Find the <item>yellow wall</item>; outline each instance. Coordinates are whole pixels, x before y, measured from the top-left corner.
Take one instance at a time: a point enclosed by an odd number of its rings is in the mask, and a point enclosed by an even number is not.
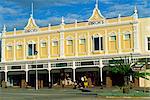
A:
[[[64,32],[64,56],[68,57],[75,56],[80,56],[95,55],[99,54],[100,55],[105,54],[105,52],[107,47],[108,54],[112,54],[122,52],[122,53],[127,52],[132,52],[134,44],[133,46],[133,42],[134,40],[133,37],[133,25],[124,25],[120,26],[116,26],[104,27],[90,29],[70,31]],[[59,31],[56,33],[48,33],[44,35],[40,34],[34,35],[26,36],[15,38],[7,38],[5,43],[6,45],[10,43],[12,43],[13,45],[12,51],[8,51],[6,48],[5,51],[6,61],[15,59],[14,58],[14,55],[17,55],[16,56],[16,60],[30,59],[34,59],[38,57],[28,57],[27,54],[27,45],[29,41],[33,41],[36,43],[36,47],[39,53],[38,54],[40,59],[43,59],[48,58],[48,52],[50,52],[50,57],[51,59],[60,57],[60,33]],[[104,44],[103,45],[104,50],[102,51],[93,51],[92,44],[92,36],[94,36],[95,35],[102,36]],[[81,22],[77,24],[77,27],[84,27],[89,26],[88,23],[89,22]],[[64,25],[64,29],[74,28],[75,27],[75,23],[71,24],[66,24]],[[130,37],[132,37],[128,40],[124,40],[124,34],[125,32],[129,32],[131,33]],[[116,41],[110,41],[109,39],[112,33],[114,33],[116,36]],[[20,42],[23,44],[21,49],[18,50],[14,44],[17,44],[15,43]],[[61,25],[56,25],[58,26],[51,26],[51,30],[57,30],[61,29]],[[73,44],[71,45],[67,45],[67,38],[71,36]],[[117,17],[116,19],[109,19],[105,22],[110,23],[116,22],[118,21]],[[46,42],[46,47],[41,47],[41,40],[47,41]],[[16,32],[16,36],[22,34],[29,34],[27,33],[22,33],[24,32],[20,30]],[[121,49],[119,52],[119,47],[118,43],[119,39],[118,33],[120,32],[120,37]],[[56,46],[52,46],[53,39],[54,40],[58,40],[58,45]],[[121,20],[126,21],[133,19],[130,17],[123,17],[125,18],[121,18]],[[85,44],[80,44],[80,42],[79,42],[81,38],[85,38]],[[39,31],[44,31],[48,30],[48,27],[42,27],[44,28],[40,28]],[[8,32],[4,35],[9,36],[15,34],[12,32]],[[48,49],[48,44],[50,41],[50,46]],[[14,54],[14,46],[15,48],[16,54]],[[26,57],[24,59],[24,52]],[[107,46],[106,48],[106,44],[107,42]],[[107,41],[105,40],[106,38],[107,40]]]

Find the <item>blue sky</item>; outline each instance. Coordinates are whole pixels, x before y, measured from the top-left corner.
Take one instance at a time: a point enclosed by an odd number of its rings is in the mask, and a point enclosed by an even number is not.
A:
[[[53,24],[59,24],[61,21],[61,17],[64,16],[65,20],[66,23],[75,22],[73,21],[77,19],[79,21],[87,20],[92,14],[93,9],[95,5],[95,0],[0,0],[0,31],[5,23],[8,31],[13,30],[14,26],[15,27],[18,29],[24,29],[24,28],[31,13],[31,7],[32,1],[34,4],[34,17],[36,20],[37,25],[41,27],[44,26],[48,26],[49,23]],[[121,16],[125,16],[132,15],[133,11],[135,5],[137,5],[138,10],[140,18],[141,17],[150,17],[150,0],[99,0],[99,8],[103,16],[107,17],[105,18],[110,18],[118,16],[118,14],[121,14]]]

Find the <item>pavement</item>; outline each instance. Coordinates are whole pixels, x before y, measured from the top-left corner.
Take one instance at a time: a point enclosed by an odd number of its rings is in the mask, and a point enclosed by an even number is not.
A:
[[[144,95],[140,96],[125,94],[120,93],[119,95],[114,95],[117,94],[120,92],[118,89],[104,89],[96,88],[88,89],[88,91],[84,91],[77,89],[70,89],[66,88],[56,89],[42,89],[36,90],[32,88],[33,89],[29,89],[11,88],[0,88],[0,100],[150,100],[150,95]],[[149,94],[148,92],[147,94]],[[108,91],[110,92],[107,92]]]

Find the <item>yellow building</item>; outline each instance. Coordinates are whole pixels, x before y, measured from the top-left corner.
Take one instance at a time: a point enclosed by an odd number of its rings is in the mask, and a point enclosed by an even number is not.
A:
[[[64,19],[62,16],[62,22],[60,25],[54,26],[49,25],[48,27],[41,27],[37,26],[32,14],[29,19],[26,26],[23,30],[17,30],[14,27],[14,31],[8,32],[6,31],[6,27],[4,26],[1,38],[2,40],[2,56],[0,66],[0,72],[2,77],[8,85],[12,86],[19,85],[24,79],[30,86],[35,86],[35,70],[38,74],[38,79],[44,81],[44,86],[48,86],[49,81],[54,84],[60,81],[61,73],[67,73],[73,82],[80,79],[84,72],[84,74],[90,73],[90,76],[93,77],[93,84],[98,85],[101,83],[108,85],[106,86],[116,85],[107,73],[104,66],[107,66],[108,61],[115,57],[123,57],[132,55],[134,60],[135,61],[141,58],[149,58],[150,46],[150,18],[138,18],[138,11],[135,6],[134,13],[130,16],[123,17],[119,14],[117,18],[110,18],[108,19],[103,16],[98,8],[98,4],[96,4],[92,14],[88,21],[78,22],[76,19],[74,23],[66,24]],[[150,87],[150,82],[140,79],[136,80],[137,84],[142,87],[145,86]],[[149,69],[145,70],[149,72]]]

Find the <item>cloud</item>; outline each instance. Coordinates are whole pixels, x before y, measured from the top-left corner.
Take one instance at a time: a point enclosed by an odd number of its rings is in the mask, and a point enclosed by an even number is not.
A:
[[[23,29],[26,24],[29,17],[29,15],[31,12],[31,3],[34,2],[34,18],[35,18],[38,25],[41,26],[48,26],[49,23],[54,24],[60,24],[61,22],[61,17],[64,16],[65,20],[66,23],[70,23],[75,21],[76,19],[79,21],[88,20],[88,18],[92,15],[92,11],[94,7],[95,1],[96,0],[4,0],[0,0],[0,28],[2,28],[3,24],[6,24],[8,28],[8,30],[12,30],[15,25],[18,29]],[[149,0],[124,0],[99,0],[99,5],[101,13],[107,18],[117,17],[119,13],[120,14],[123,16],[128,16],[133,14],[134,5],[136,4],[137,5],[140,17],[148,17],[150,14],[150,5]]]

